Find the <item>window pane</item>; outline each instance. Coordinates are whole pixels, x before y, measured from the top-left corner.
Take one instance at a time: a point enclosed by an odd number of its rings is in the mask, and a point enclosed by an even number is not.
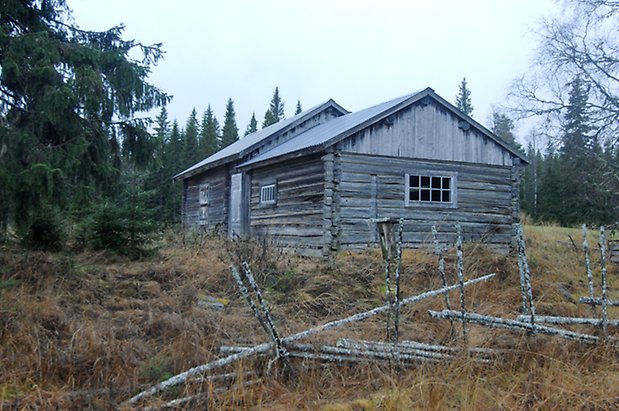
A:
[[[432,188],[441,188],[441,177],[432,177]]]
[[[275,202],[275,185],[266,185],[268,186],[263,186],[261,187],[260,196],[260,201],[263,202]]]
[[[421,187],[428,188],[430,187],[430,177],[428,176],[421,176]]]
[[[432,191],[431,189],[431,201],[436,202],[440,202],[441,200],[441,192],[442,191],[433,189]]]
[[[412,189],[414,190],[410,190],[410,196],[409,200],[412,201],[419,201],[420,197],[419,189]]]
[[[450,189],[450,186],[451,178],[445,177],[443,178],[442,179],[442,188],[445,189]]]
[[[445,202],[451,202],[450,195],[450,191],[442,191],[442,201]]]
[[[423,201],[430,201],[430,190],[428,189],[422,189],[421,191],[421,195],[420,200]]]
[[[420,187],[420,180],[419,182],[420,177],[418,176],[410,176],[410,180],[409,184],[411,188],[416,188]]]

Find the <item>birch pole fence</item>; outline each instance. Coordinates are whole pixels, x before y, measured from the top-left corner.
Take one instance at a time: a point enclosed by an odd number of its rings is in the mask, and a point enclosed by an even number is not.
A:
[[[593,302],[595,300],[594,287],[592,271],[591,267],[589,246],[587,236],[587,228],[586,224],[582,224],[583,250],[585,263],[585,267],[588,281],[589,297]],[[593,317],[597,315],[597,310],[595,305],[591,305]]]
[[[460,296],[460,300],[462,319],[462,326],[463,338],[466,344],[467,341],[466,318],[465,296],[464,289],[463,266],[462,234],[460,224],[457,224],[456,226],[457,240],[456,238],[457,260],[457,274],[459,285]]]
[[[174,386],[185,382],[190,378],[234,363],[246,358],[263,353],[267,352],[273,348],[275,344],[271,341],[257,345],[251,348],[205,364],[194,367],[186,371],[161,382],[137,394],[124,402],[121,406],[129,406],[134,404],[143,399],[147,398]],[[341,319],[335,320],[283,338],[281,339],[284,344],[296,341],[342,326],[367,319],[380,314],[388,312],[391,308],[390,303],[382,306]],[[416,303],[425,299],[435,297],[447,293],[460,287],[461,285],[457,284],[429,291],[424,292],[420,294],[406,298],[401,301],[401,306],[412,304]],[[468,286],[489,280],[495,277],[496,274],[492,273],[464,282],[464,286]]]
[[[608,303],[607,294],[607,279],[606,256],[606,250],[605,227],[601,225],[600,230],[600,246],[601,258],[600,262],[601,266],[601,303],[602,329],[604,337],[607,338],[608,336],[608,312],[607,307]]]

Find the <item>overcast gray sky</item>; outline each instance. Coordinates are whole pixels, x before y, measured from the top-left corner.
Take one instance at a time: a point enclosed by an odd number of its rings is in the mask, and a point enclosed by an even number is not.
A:
[[[260,125],[274,89],[278,86],[285,104],[287,118],[292,115],[298,98],[306,109],[331,98],[352,112],[429,86],[447,100],[454,102],[462,76],[466,76],[471,91],[475,119],[486,125],[492,105],[503,104],[511,81],[527,70],[535,45],[531,31],[542,16],[550,13],[555,4],[550,0],[401,1],[331,0],[294,1],[274,0],[249,1],[235,0],[206,1],[184,0],[171,1],[145,0],[67,0],[77,23],[85,29],[103,30],[120,23],[126,24],[125,38],[135,38],[144,43],[162,42],[166,53],[164,61],[154,68],[150,81],[175,97],[168,107],[171,116],[183,127],[192,108],[197,108],[199,119],[209,103],[222,124],[227,98],[232,97],[235,103],[237,122],[242,136],[253,111]]]

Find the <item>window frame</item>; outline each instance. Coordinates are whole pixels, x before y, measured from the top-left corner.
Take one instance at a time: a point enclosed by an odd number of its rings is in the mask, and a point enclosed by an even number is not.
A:
[[[208,206],[210,203],[210,185],[207,183],[199,184],[198,199],[199,206]]]
[[[265,207],[274,206],[277,204],[277,198],[278,200],[277,191],[278,187],[276,181],[271,181],[271,182],[260,185],[259,196],[259,203],[261,207]],[[265,191],[271,189],[272,189],[272,198],[266,199],[265,200],[264,195]]]
[[[437,208],[457,208],[457,196],[458,172],[452,172],[428,170],[414,170],[404,174],[405,184],[405,188],[404,199],[406,207]],[[432,193],[432,178],[450,178],[450,186],[449,190],[450,194],[450,201],[442,201],[422,200],[412,200],[410,197],[411,191],[410,180],[411,176],[426,177],[430,178],[430,193]],[[441,186],[441,192],[444,190]]]
[[[208,218],[210,202],[210,184],[207,183],[203,183],[198,185],[198,225],[203,226],[208,225]]]

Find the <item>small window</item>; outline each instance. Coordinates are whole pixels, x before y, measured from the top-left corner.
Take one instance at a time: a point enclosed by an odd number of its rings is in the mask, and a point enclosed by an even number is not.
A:
[[[455,197],[453,192],[455,175],[438,175],[416,174],[405,174],[406,184],[406,190],[405,205],[438,205],[455,207]]]
[[[265,185],[261,186],[260,193],[260,203],[263,204],[275,204],[276,202],[276,185],[274,184],[267,184],[269,185]]]
[[[209,203],[209,185],[207,184],[200,184],[199,189],[199,203],[201,206],[210,204]]]

